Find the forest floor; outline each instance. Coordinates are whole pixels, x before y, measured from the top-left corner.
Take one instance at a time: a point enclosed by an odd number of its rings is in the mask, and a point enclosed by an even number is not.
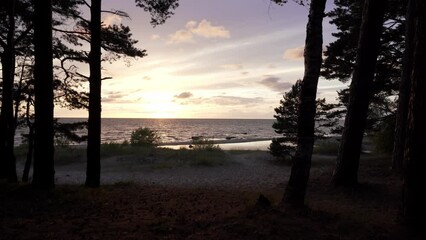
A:
[[[363,154],[360,166],[360,185],[352,190],[336,190],[329,185],[334,156],[313,163],[306,201],[307,207],[302,210],[286,209],[279,204],[288,178],[289,167],[269,161],[263,161],[266,166],[284,171],[281,182],[252,185],[250,181],[234,186],[230,184],[221,185],[197,184],[170,184],[163,182],[156,184],[134,181],[122,181],[107,184],[97,189],[86,188],[79,184],[71,184],[59,183],[54,190],[46,191],[35,190],[29,185],[22,184],[12,185],[0,182],[0,239],[321,239],[425,239],[413,234],[399,223],[397,218],[400,201],[400,193],[401,181],[389,170],[390,157],[370,154]],[[256,156],[252,162],[257,162],[264,153],[255,152],[249,153],[240,152],[231,154],[238,160],[229,165],[194,167],[183,166],[187,175],[190,167],[205,174],[209,171],[225,172],[224,168],[245,168],[238,161],[243,156]],[[268,198],[272,204],[257,204],[260,194]],[[175,171],[182,166],[159,170],[167,176],[167,171]],[[147,174],[156,170],[141,170]],[[252,165],[255,169],[260,166]]]

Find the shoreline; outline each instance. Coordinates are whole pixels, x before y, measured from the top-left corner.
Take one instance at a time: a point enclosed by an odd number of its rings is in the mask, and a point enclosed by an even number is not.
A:
[[[212,144],[217,145],[224,150],[257,150],[268,151],[267,146],[268,147],[272,139],[270,138],[260,138],[258,139],[229,139],[213,140],[209,140]],[[158,145],[158,147],[162,147],[174,149],[186,148],[190,148],[193,143],[190,141],[181,141],[183,142],[167,143],[163,143]]]
[[[268,147],[272,139],[273,138],[258,138],[254,139],[230,139],[210,140],[213,144],[218,145],[224,150],[255,150],[268,151],[267,147]],[[177,142],[171,142],[161,143],[156,147],[165,148],[169,148],[177,150],[181,148],[189,148],[190,145],[193,144],[192,141],[181,141]],[[66,146],[79,149],[86,148],[87,144],[71,144]],[[100,145],[106,145],[111,143],[103,143]],[[14,147],[20,147],[20,145]],[[121,143],[115,143],[118,144],[123,144]]]
[[[236,139],[234,140],[224,140],[212,141],[214,145],[218,145],[222,150],[251,150],[268,151],[269,144],[271,143],[271,139],[261,139],[251,140],[247,139],[247,140]],[[174,149],[186,148],[190,148],[191,142],[184,142],[186,143],[174,144],[166,144],[168,145],[161,144],[157,147],[169,148]]]

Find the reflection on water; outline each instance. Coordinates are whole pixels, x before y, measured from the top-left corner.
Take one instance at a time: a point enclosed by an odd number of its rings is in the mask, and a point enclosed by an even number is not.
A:
[[[271,142],[270,140],[265,140],[267,141],[256,141],[246,142],[226,143],[221,143],[217,144],[221,149],[226,150],[255,150],[268,151],[268,148]],[[179,145],[172,145],[163,146],[161,147],[173,148],[171,149],[189,148],[189,144],[183,144]]]
[[[259,140],[270,139],[277,136],[272,129],[273,119],[131,119],[109,118],[104,118],[102,121],[102,129],[101,140],[103,143],[112,142],[122,142],[130,139],[131,132],[140,127],[147,127],[156,131],[160,135],[162,143],[185,143],[190,142],[193,137],[199,136],[214,140],[232,140],[236,141]],[[15,140],[16,145],[21,144],[21,133],[25,133],[27,129],[18,129]],[[60,119],[61,122],[68,122],[84,121],[85,119],[68,118]],[[87,134],[83,131],[78,134]]]

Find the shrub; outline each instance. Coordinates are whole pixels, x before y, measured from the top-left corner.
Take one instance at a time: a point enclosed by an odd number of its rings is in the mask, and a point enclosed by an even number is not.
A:
[[[193,151],[194,150],[201,150],[212,151],[216,151],[221,150],[220,146],[216,144],[215,145],[213,141],[203,138],[198,138],[200,139],[196,139],[192,140]]]
[[[286,141],[286,139],[284,138],[273,138],[271,143],[268,148],[268,149],[273,156],[278,158],[282,158],[291,157],[294,151],[295,151],[295,146],[291,144],[293,143],[290,141]]]
[[[319,140],[315,143],[313,152],[317,154],[333,155],[337,155],[340,145],[340,141],[334,138],[329,138],[331,139],[325,139]]]
[[[392,153],[394,144],[394,137],[395,121],[395,117],[391,117],[386,119],[380,124],[379,129],[373,136],[373,142],[376,152],[381,153]]]
[[[131,135],[130,144],[136,146],[146,145],[147,146],[155,146],[159,144],[160,142],[160,138],[155,131],[148,128],[139,128],[135,130],[131,133]]]

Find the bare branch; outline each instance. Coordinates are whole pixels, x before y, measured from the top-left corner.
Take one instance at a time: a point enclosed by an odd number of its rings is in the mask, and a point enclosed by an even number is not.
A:
[[[91,78],[89,77],[77,72],[74,73],[80,77],[84,78],[88,80]]]
[[[91,8],[91,5],[86,2],[87,1],[83,0],[84,4],[89,8]]]
[[[29,27],[23,32],[22,33],[15,41],[15,44],[17,44],[26,37],[33,28],[33,24],[29,25],[31,26],[27,26]]]
[[[128,18],[126,19],[131,19],[129,15],[126,12],[118,10],[112,9],[114,10],[103,10],[100,12],[104,13],[108,13],[113,14],[118,16]]]
[[[72,34],[77,34],[86,35],[90,35],[90,33],[86,32],[72,31],[59,29],[57,28],[51,28],[55,31],[63,33]]]
[[[7,49],[7,44],[2,40],[0,38],[0,43],[1,47],[5,49],[6,47]]]

